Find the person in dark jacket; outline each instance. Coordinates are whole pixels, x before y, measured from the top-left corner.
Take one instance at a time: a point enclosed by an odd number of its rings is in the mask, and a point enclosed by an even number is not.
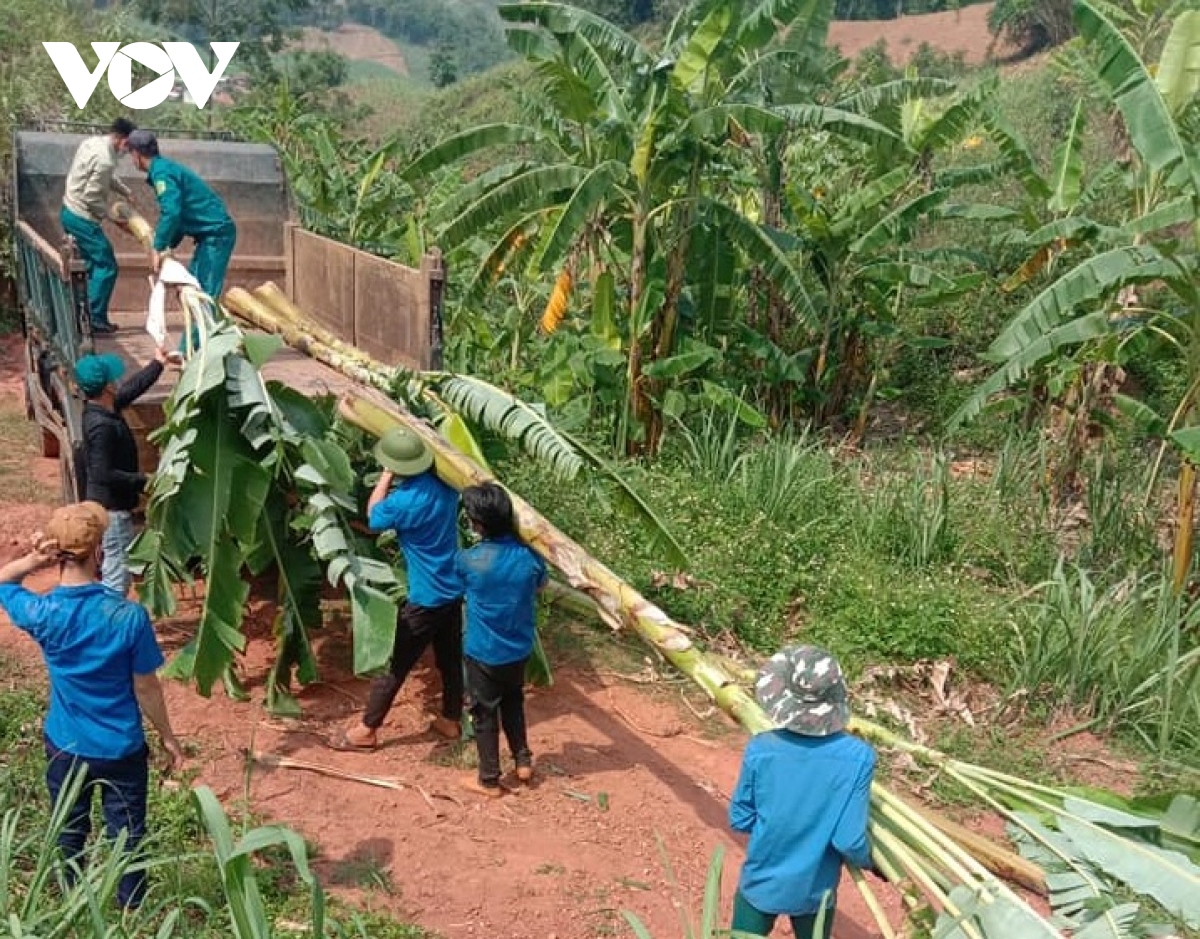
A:
[[[160,347],[155,354],[155,359],[120,385],[115,384],[126,370],[122,358],[111,354],[83,356],[75,365],[76,383],[86,398],[82,420],[86,459],[86,499],[100,504],[108,511],[108,525],[102,541],[103,558],[101,572],[103,584],[125,597],[132,582],[126,555],[134,537],[132,510],[136,507],[147,478],[139,469],[136,440],[121,412],[154,385],[161,375],[168,356]]]

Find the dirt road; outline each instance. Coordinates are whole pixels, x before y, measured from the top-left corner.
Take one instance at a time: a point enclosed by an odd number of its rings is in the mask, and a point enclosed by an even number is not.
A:
[[[555,644],[556,685],[531,694],[527,709],[539,778],[534,788],[488,804],[458,789],[471,755],[424,732],[436,685],[427,662],[408,684],[382,732],[386,745],[373,754],[331,752],[321,739],[361,709],[368,685],[349,674],[349,635],[345,624],[331,623],[315,643],[324,681],[300,693],[305,716],[296,722],[272,719],[261,705],[268,662],[270,609],[260,603],[251,610],[251,641],[242,665],[252,702],[236,703],[217,691],[210,700],[179,684],[168,684],[168,702],[177,731],[193,750],[191,769],[231,807],[245,794],[245,751],[253,750],[399,780],[406,788],[396,792],[297,770],[256,768],[249,776],[249,802],[258,814],[294,827],[319,846],[318,870],[328,886],[374,908],[386,908],[451,938],[472,937],[519,939],[576,939],[632,935],[620,911],[639,915],[657,939],[680,935],[677,902],[697,915],[708,861],[717,844],[727,848],[724,891],[727,912],[741,852],[726,825],[727,798],[736,778],[743,736],[718,718],[699,721],[684,706],[679,681],[646,689],[630,681],[644,664],[635,657],[600,653],[609,639],[578,640],[565,633]],[[0,556],[8,560],[48,515],[56,493],[57,467],[33,450],[33,434],[21,426],[19,346],[11,339],[0,346],[0,418],[7,422],[0,478],[0,514],[5,520]],[[855,889],[844,887],[835,935],[841,939],[866,939],[876,933]],[[165,650],[177,649],[192,636],[198,603],[185,599],[179,617],[156,625]],[[0,654],[36,663],[38,650],[25,636],[0,619]],[[43,574],[31,586],[48,588],[54,576]],[[675,869],[676,881],[664,870],[664,856]]]

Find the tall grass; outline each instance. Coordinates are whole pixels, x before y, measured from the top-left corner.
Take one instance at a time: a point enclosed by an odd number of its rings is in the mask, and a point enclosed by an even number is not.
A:
[[[838,472],[831,458],[819,439],[809,433],[807,429],[800,433],[784,433],[771,438],[761,446],[745,452],[738,461],[735,479],[747,508],[778,524],[787,525],[806,522],[811,525],[819,513],[830,508],[832,491],[839,485]]]
[[[123,852],[123,843],[97,837],[84,853],[72,884],[57,850],[57,837],[66,819],[64,810],[51,810],[42,778],[44,759],[36,730],[44,704],[31,692],[0,692],[0,752],[5,753],[5,771],[0,776],[0,935],[36,939],[260,939],[273,939],[296,931],[277,924],[304,921],[306,935],[328,939],[434,939],[425,930],[375,914],[363,914],[335,903],[333,915],[325,916],[326,899],[309,866],[306,845],[298,834],[282,826],[251,826],[241,819],[232,823],[212,793],[203,787],[193,792],[151,788],[149,831],[135,856]],[[121,875],[138,867],[149,873],[148,892],[139,909],[121,910],[115,897]],[[67,782],[67,793],[78,794],[83,780],[78,775]],[[10,674],[20,674],[0,656],[0,667]]]
[[[1025,693],[1050,706],[1069,706],[1095,725],[1127,730],[1160,757],[1183,754],[1191,761],[1200,747],[1200,649],[1195,640],[1200,631],[1200,600],[1174,594],[1167,574],[1129,575],[1108,583],[1099,582],[1083,567],[1060,561],[1050,579],[1039,587],[1036,601],[1026,607],[1017,628],[1011,659],[1014,691]]]
[[[37,819],[34,812],[23,806],[7,807],[0,822],[0,915],[11,935],[52,939],[117,939],[146,936],[160,939],[187,934],[180,929],[187,901],[150,894],[139,908],[117,912],[115,908],[117,886],[122,876],[132,870],[147,870],[165,863],[125,853],[123,836],[114,843],[98,841],[85,852],[78,867],[71,863],[75,876],[72,883],[58,854],[57,839],[67,820],[67,808],[79,795],[86,779],[83,771],[75,771],[64,788],[64,797],[46,821]]]
[[[948,461],[944,454],[936,453],[930,457],[914,460],[907,471],[895,473],[884,471],[870,482],[860,477],[861,495],[857,503],[856,533],[863,547],[878,550],[911,568],[921,568],[951,559],[960,541],[951,520],[951,482]]]
[[[683,421],[677,422],[686,460],[694,470],[708,479],[721,483],[727,483],[733,480],[745,458],[744,447],[741,437],[741,422],[736,414],[712,404],[703,414],[694,428]]]

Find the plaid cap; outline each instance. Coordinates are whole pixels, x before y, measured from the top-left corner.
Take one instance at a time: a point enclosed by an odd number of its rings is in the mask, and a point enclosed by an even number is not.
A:
[[[822,737],[844,730],[849,720],[848,693],[840,666],[834,655],[817,646],[803,645],[781,650],[769,659],[760,670],[755,690],[758,701],[776,726],[807,736]]]
[[[78,559],[85,558],[94,552],[100,543],[108,526],[108,513],[100,504],[92,501],[87,501],[61,507],[53,513],[45,529],[46,536],[54,542],[59,552]]]

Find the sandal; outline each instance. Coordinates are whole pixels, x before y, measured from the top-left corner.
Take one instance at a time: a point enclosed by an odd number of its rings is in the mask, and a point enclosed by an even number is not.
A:
[[[344,752],[371,752],[378,749],[379,743],[359,744],[349,739],[345,729],[326,739],[326,745],[332,750]]]

